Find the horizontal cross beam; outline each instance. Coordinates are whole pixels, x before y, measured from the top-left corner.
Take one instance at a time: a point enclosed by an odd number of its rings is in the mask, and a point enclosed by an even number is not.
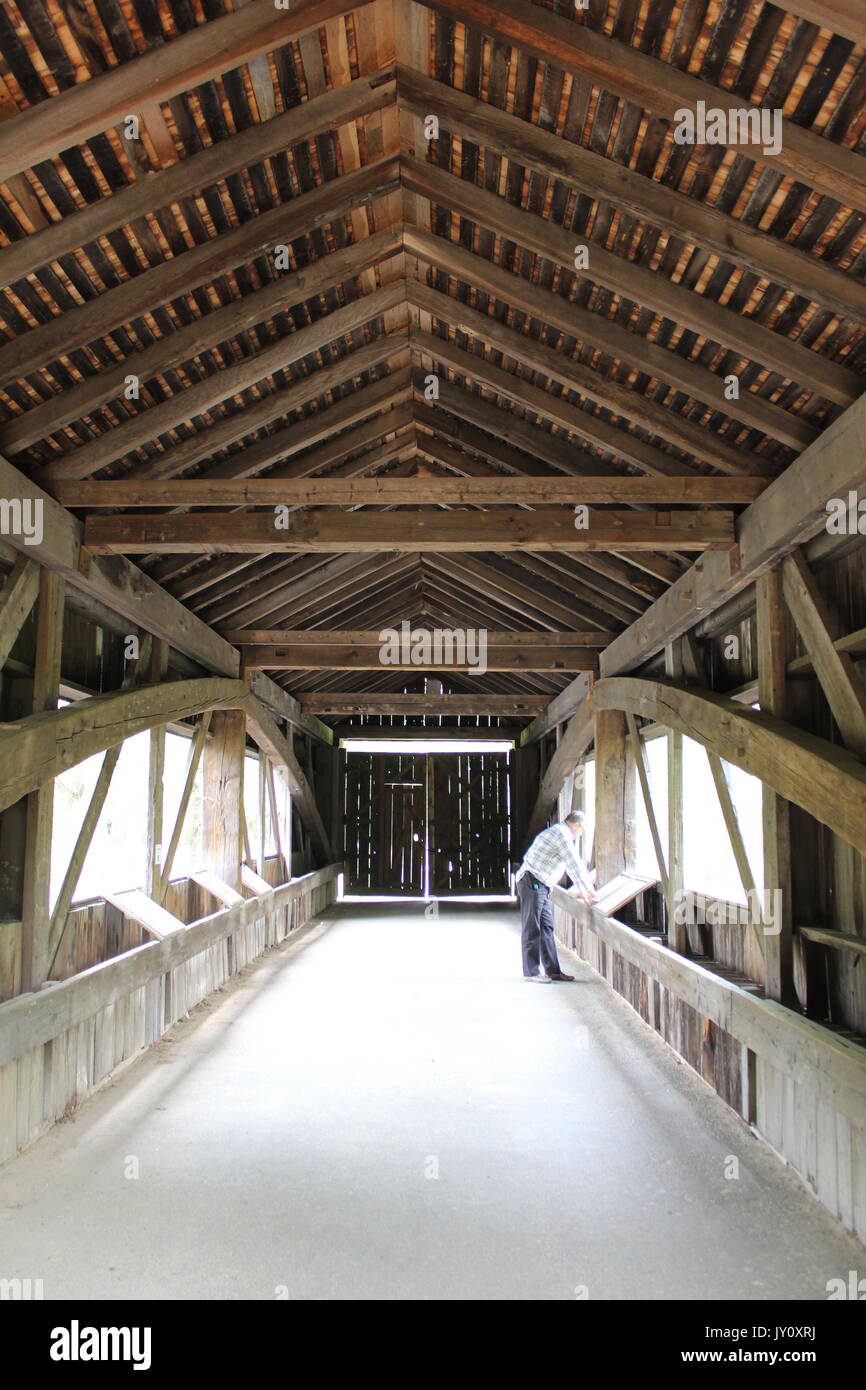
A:
[[[281,551],[342,552],[458,552],[536,550],[576,551],[685,550],[728,549],[734,542],[734,514],[722,510],[668,512],[588,510],[584,517],[512,509],[484,512],[341,513],[334,515],[305,512],[295,515],[276,508],[270,512],[166,515],[138,514],[88,517],[84,530],[84,543],[93,554],[248,553],[277,553]]]

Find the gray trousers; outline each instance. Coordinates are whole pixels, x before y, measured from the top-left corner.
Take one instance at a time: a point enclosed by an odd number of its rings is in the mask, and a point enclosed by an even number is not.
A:
[[[538,975],[540,960],[542,974],[560,973],[560,969],[555,940],[550,890],[545,884],[535,889],[531,883],[539,882],[526,873],[519,881],[517,888],[521,909],[523,975]]]

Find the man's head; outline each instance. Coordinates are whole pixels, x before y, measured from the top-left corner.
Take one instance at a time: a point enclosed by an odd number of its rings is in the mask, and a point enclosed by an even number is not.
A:
[[[576,810],[569,813],[564,819],[564,824],[576,842],[584,834],[585,828],[585,817],[583,812]]]

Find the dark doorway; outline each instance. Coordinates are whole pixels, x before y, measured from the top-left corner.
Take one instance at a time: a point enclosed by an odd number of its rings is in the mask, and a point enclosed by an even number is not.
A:
[[[343,797],[344,857],[348,866],[346,891],[351,894],[426,896],[500,895],[510,893],[509,867],[511,850],[509,759],[508,752],[382,753],[344,750]]]

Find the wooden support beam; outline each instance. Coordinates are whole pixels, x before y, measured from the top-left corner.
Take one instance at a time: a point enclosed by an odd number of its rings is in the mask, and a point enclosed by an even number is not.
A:
[[[623,259],[595,242],[590,242],[586,278],[679,323],[682,327],[737,351],[748,361],[756,362],[836,403],[850,406],[862,389],[862,377],[745,316],[681,286],[643,266]],[[525,211],[496,194],[477,187],[473,182],[417,160],[402,160],[404,184],[412,190],[574,273],[575,234],[540,216]]]
[[[160,637],[210,671],[233,675],[239,670],[239,654],[199,619],[133,564],[123,560],[103,560],[88,553],[81,544],[82,525],[50,496],[4,459],[0,457],[0,496],[19,498],[41,517],[42,536],[38,545],[29,545],[24,537],[10,534],[7,541],[16,551],[63,576],[71,587],[98,601],[130,621],[133,626]]]
[[[670,409],[559,350],[551,349],[526,333],[516,331],[489,314],[477,311],[458,299],[424,284],[408,283],[409,301],[461,334],[470,335],[488,344],[494,351],[509,357],[601,408],[695,457],[698,461],[733,475],[772,476],[765,461],[742,447],[736,447]],[[548,399],[547,409],[539,412],[564,424],[563,417],[555,412],[568,404],[567,427],[591,444],[603,447],[653,474],[682,475],[695,470],[592,412],[554,398],[547,391],[530,388]],[[416,346],[470,376],[484,377],[486,363],[475,354],[466,353],[445,340],[429,333],[412,335]],[[522,380],[513,378],[519,393]]]
[[[560,792],[566,777],[578,764],[592,742],[595,731],[591,694],[587,695],[560,737],[555,751],[543,775],[535,803],[526,830],[527,846],[548,822],[555,809]]]
[[[185,821],[211,722],[211,711],[204,711],[201,717],[190,745],[183,789],[169,842],[162,860],[160,879],[154,896],[158,902],[163,903],[171,878],[171,872]]]
[[[519,738],[520,730],[517,726],[441,727],[417,727],[367,724],[360,726],[345,724],[334,727],[335,739],[386,741],[400,743],[418,740],[431,743],[454,742],[458,743],[491,741],[513,743]]]
[[[758,575],[805,542],[825,530],[828,520],[827,499],[848,499],[849,493],[866,488],[866,393],[821,435],[736,521],[737,544],[728,551],[704,556],[608,647],[602,658],[602,674],[613,675],[635,668],[757,579]]]
[[[246,718],[244,709],[213,710],[205,741],[203,761],[202,830],[202,848],[205,865],[230,887],[238,891],[240,887],[240,867],[243,856],[241,844],[241,808],[243,797],[243,782]]]
[[[399,252],[403,239],[398,231],[387,229],[362,242],[338,250],[294,272],[281,274],[260,289],[243,296],[137,351],[11,421],[0,429],[0,447],[8,453],[21,450],[122,395],[130,374],[137,376],[141,385],[270,319],[274,313],[308,301]],[[132,447],[127,441],[136,437],[135,422],[151,421],[155,407],[150,405],[125,425],[114,427],[113,437],[120,439],[121,453]],[[309,329],[299,329],[280,341],[290,350],[286,366],[294,353],[306,355],[305,343],[310,341]],[[60,339],[65,326],[62,319],[48,325]],[[171,427],[152,428],[150,438]],[[340,322],[334,323],[334,337],[340,337]],[[50,348],[54,357],[60,355],[55,342]],[[131,284],[139,286],[140,276]],[[223,373],[216,375],[222,385]]]
[[[162,837],[163,831],[165,749],[165,725],[150,729],[148,780],[146,814],[147,818],[145,883],[147,895],[161,902],[161,864],[163,853]],[[160,684],[167,678],[169,647],[163,640],[158,639],[153,642],[147,684]]]
[[[590,687],[590,680],[587,674],[580,673],[550,702],[543,714],[535,719],[523,732],[520,739],[521,747],[526,747],[541,738],[553,728],[571,718],[586,697]]]
[[[332,855],[330,841],[317,805],[314,790],[295,755],[290,742],[282,734],[268,713],[254,697],[250,696],[246,705],[249,732],[263,754],[267,755],[284,776],[300,818],[323,862],[328,862]]]
[[[54,490],[57,500],[67,506],[91,509],[111,509],[165,506],[202,507],[288,505],[292,506],[499,505],[544,505],[548,504],[693,506],[746,504],[758,498],[771,480],[763,477],[647,476],[564,477],[553,472],[543,477],[501,476],[475,477],[416,476],[405,478],[379,477],[314,478],[275,477],[229,480],[202,478],[141,482],[134,479],[61,483]]]
[[[796,550],[782,562],[782,583],[783,595],[804,644],[846,747],[860,759],[866,762],[866,691],[849,654],[837,647],[836,623],[801,550]]]
[[[349,670],[403,673],[462,671],[484,673],[488,671],[597,671],[597,656],[586,647],[562,647],[543,644],[510,646],[484,645],[481,641],[460,639],[456,629],[447,629],[448,637],[437,637],[430,631],[426,640],[417,634],[404,661],[403,654],[391,661],[380,647],[343,644],[325,646],[272,644],[246,647],[244,653],[246,669],[296,671]]]
[[[600,886],[633,868],[635,851],[635,766],[628,746],[626,717],[624,713],[595,706],[595,753],[596,775],[595,847],[596,883]]]
[[[271,0],[254,0],[243,8],[204,23],[99,76],[84,81],[4,122],[0,142],[0,181],[50,159],[121,122],[126,114],[144,103],[162,103],[256,57],[282,47],[345,13],[345,0],[303,0],[289,11],[275,7]],[[354,9],[361,9],[370,0],[352,0]]]
[[[744,102],[738,93],[714,85],[612,37],[522,0],[421,0],[425,4],[460,23],[478,27],[502,44],[512,45],[559,70],[591,83],[670,121],[684,108],[697,108],[699,102],[726,112],[740,109]],[[846,207],[866,212],[866,161],[852,151],[785,118],[781,123],[778,153],[758,144],[733,145],[749,158],[810,187]]]
[[[577,143],[563,138],[441,81],[399,65],[397,77],[400,104],[421,115],[435,115],[446,130],[552,180],[565,182],[584,194],[604,201],[698,247],[703,248],[846,318],[866,319],[866,287],[854,277],[811,255],[730,215]],[[545,295],[540,286],[533,286],[536,295]],[[739,404],[732,412],[740,419]],[[715,377],[718,393],[722,378]]]
[[[54,802],[54,782],[46,780],[28,788],[23,886],[21,952],[21,991],[25,992],[38,990],[47,977],[49,967],[51,922],[49,899]],[[40,573],[32,701],[34,713],[31,721],[22,721],[15,729],[32,722],[51,720],[57,717],[61,661],[65,586],[63,578],[54,572],[43,568]]]
[[[169,431],[184,420],[208,412],[215,406],[281,371],[286,370],[302,358],[343,337],[349,337],[402,302],[405,296],[402,282],[394,282],[341,308],[267,347],[203,379],[187,389],[137,414],[92,442],[70,452],[45,468],[44,477],[50,483],[83,478],[140,447],[144,443]],[[233,427],[240,435],[250,431],[246,416],[242,415],[243,424],[237,422]],[[351,356],[338,363],[344,375],[351,374]],[[317,373],[312,373],[305,386],[315,383]]]
[[[668,865],[666,904],[667,924],[667,942],[671,950],[683,955],[687,954],[689,937],[680,909],[684,887],[684,789],[683,766],[683,736],[681,731],[672,728],[667,731]],[[683,660],[682,641],[667,645],[665,652],[665,673],[668,681],[683,682]]]
[[[572,513],[555,514],[502,508],[494,512],[428,512],[320,514],[304,512],[290,518],[278,512],[160,515],[142,513],[90,517],[85,521],[84,543],[94,555],[195,553],[211,554],[223,551],[266,554],[287,550],[329,553],[398,551],[407,552],[458,552],[528,550],[584,551],[679,550],[730,549],[734,538],[734,514],[721,510],[664,512],[587,510],[585,527],[577,528]]]
[[[0,671],[3,668],[38,595],[40,583],[40,572],[38,563],[19,554],[0,594]]]
[[[640,735],[634,715],[629,712],[626,717],[629,739],[636,768],[659,871],[662,889],[667,899],[668,893],[668,876],[663,847],[653,804],[646,751]]]
[[[133,224],[157,209],[169,206],[190,194],[210,186],[229,175],[311,139],[361,119],[393,103],[396,94],[391,69],[366,74],[215,143],[118,190],[5,248],[0,263],[0,288],[13,283],[40,268],[126,224]]]
[[[314,628],[298,630],[282,629],[233,629],[226,632],[226,638],[241,647],[277,643],[308,648],[314,656],[317,648],[343,646],[355,649],[372,648],[377,650],[394,635],[402,636],[399,626],[377,629],[336,629]],[[477,628],[484,632],[488,646],[537,647],[552,649],[603,648],[612,634],[598,630],[560,631],[530,631]],[[432,630],[428,620],[414,624],[408,623],[403,630],[407,642]],[[455,639],[460,630],[455,629]]]
[[[766,936],[765,959],[767,997],[792,1006],[795,1002],[793,971],[793,889],[791,856],[790,799],[823,821],[824,817],[815,799],[780,795],[781,789],[756,765],[748,769],[763,779],[762,814],[764,850],[764,892],[777,894],[776,924],[780,927],[776,935]],[[761,711],[781,719],[786,717],[786,648],[782,575],[777,568],[760,575],[757,586],[758,695]]]
[[[487,715],[507,718],[537,716],[547,708],[548,700],[546,696],[492,694],[481,691],[468,695],[395,694],[386,691],[338,693],[299,692],[298,697],[302,711],[325,716],[397,716],[401,715],[439,717]]]

